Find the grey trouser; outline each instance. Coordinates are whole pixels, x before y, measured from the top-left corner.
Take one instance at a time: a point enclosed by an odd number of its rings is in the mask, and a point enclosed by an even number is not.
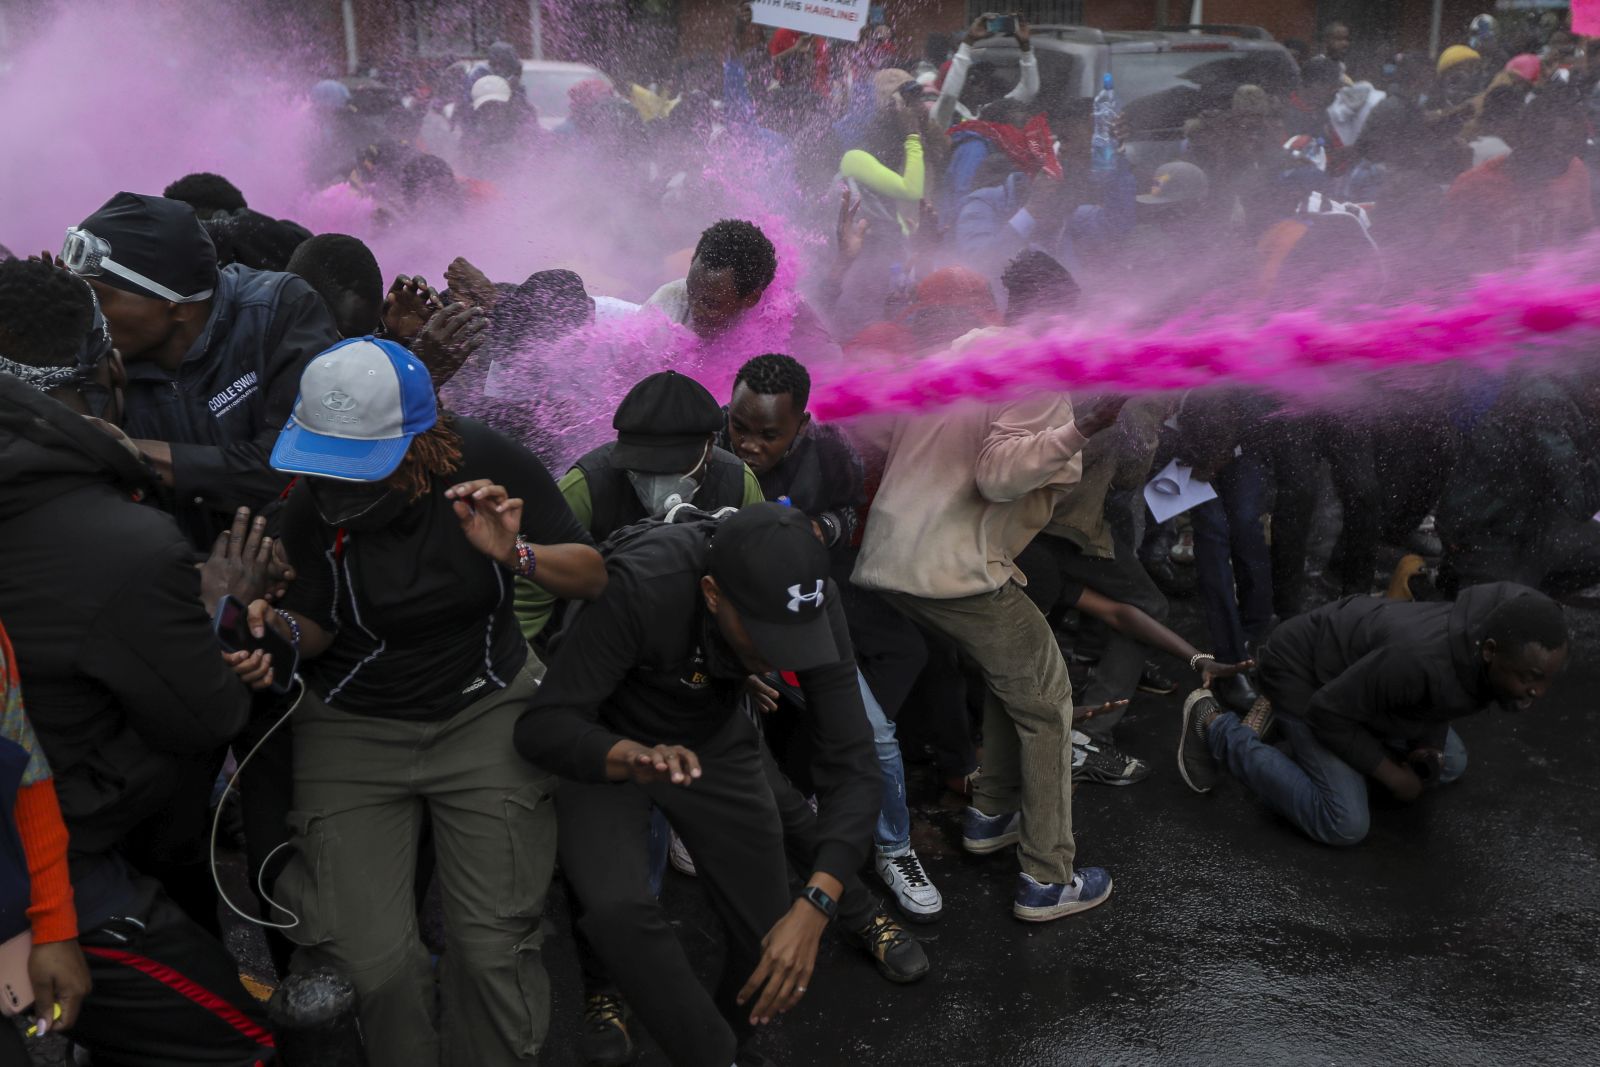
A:
[[[1048,623],[1019,586],[1010,581],[996,592],[945,600],[884,592],[885,599],[918,623],[945,636],[977,663],[986,683],[983,762],[973,789],[973,805],[987,816],[1022,810],[1020,857],[1022,870],[1042,883],[1065,884],[1072,879],[1075,847],[1071,821],[1071,736],[1072,690],[1066,666]]]
[[[308,692],[295,714],[292,858],[276,883],[274,897],[301,919],[287,934],[299,947],[292,964],[297,972],[327,966],[349,976],[359,992],[361,1021],[371,1064],[480,1067],[535,1063],[549,1022],[549,982],[542,963],[540,918],[555,859],[554,779],[521,759],[512,745],[512,727],[537,690],[532,669],[524,668],[515,679],[442,722],[414,722],[334,711]],[[419,829],[425,807],[432,824],[444,902],[446,943],[439,980],[443,1033],[434,1026],[434,971],[418,934],[413,886]]]

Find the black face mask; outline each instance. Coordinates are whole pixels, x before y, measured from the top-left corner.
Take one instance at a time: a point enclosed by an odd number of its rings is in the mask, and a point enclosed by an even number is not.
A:
[[[312,501],[319,515],[330,526],[356,531],[374,531],[388,526],[405,507],[406,500],[403,492],[392,489],[380,482],[369,483],[343,482],[337,480],[307,477],[307,485]]]

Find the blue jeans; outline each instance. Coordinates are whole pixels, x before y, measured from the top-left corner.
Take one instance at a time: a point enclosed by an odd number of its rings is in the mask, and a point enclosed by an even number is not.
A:
[[[1212,482],[1219,497],[1195,508],[1192,513],[1197,579],[1213,652],[1222,662],[1240,662],[1247,657],[1247,641],[1258,641],[1266,632],[1272,616],[1271,563],[1261,524],[1265,479],[1261,459],[1247,454],[1233,459]]]
[[[1207,740],[1212,754],[1269,806],[1314,840],[1334,846],[1354,846],[1366,837],[1370,823],[1366,777],[1321,744],[1304,720],[1280,712],[1275,719],[1290,742],[1292,757],[1265,743],[1232,712],[1224,712],[1208,727]],[[1452,728],[1446,737],[1440,783],[1453,782],[1463,774],[1467,763],[1466,747]],[[1403,742],[1393,741],[1390,746],[1403,751]]]
[[[887,716],[862,675],[858,672],[858,683],[869,720],[873,729],[875,747],[882,774],[883,787],[881,809],[874,833],[875,843],[879,853],[892,856],[901,855],[910,848],[910,815],[906,800],[906,781],[901,751],[896,738],[895,725]]]

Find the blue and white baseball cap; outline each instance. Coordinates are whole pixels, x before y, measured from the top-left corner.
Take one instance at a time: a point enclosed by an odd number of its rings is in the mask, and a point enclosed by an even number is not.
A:
[[[275,470],[355,482],[371,482],[385,479],[400,465],[414,437],[432,428],[437,420],[437,403],[429,370],[401,344],[368,336],[341,342],[312,359],[305,368],[291,418],[275,444],[270,461]]]

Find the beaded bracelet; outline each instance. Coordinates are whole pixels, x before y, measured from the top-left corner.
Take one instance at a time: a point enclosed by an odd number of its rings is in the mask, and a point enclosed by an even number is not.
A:
[[[292,640],[295,645],[298,645],[301,639],[301,631],[297,622],[290,613],[285,610],[277,607],[275,610],[280,617],[289,627],[292,635]]]
[[[1197,653],[1189,659],[1189,666],[1191,670],[1198,670],[1200,660],[1215,659],[1213,655],[1209,653]]]
[[[532,578],[536,570],[537,562],[533,545],[519,536],[515,544],[516,562],[514,569],[517,574],[524,578]]]

